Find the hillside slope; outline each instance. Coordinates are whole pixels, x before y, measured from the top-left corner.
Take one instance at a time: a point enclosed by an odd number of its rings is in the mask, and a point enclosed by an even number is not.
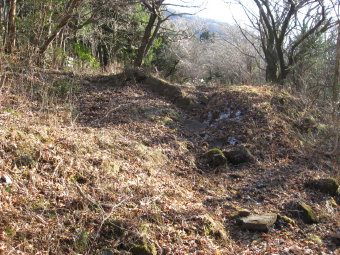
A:
[[[330,165],[331,159],[307,146],[310,137],[324,131],[314,123],[310,124],[302,113],[303,109],[297,98],[268,86],[237,86],[228,88],[176,86],[138,72],[132,71],[117,76],[72,78],[67,74],[59,74],[52,88],[55,98],[50,98],[44,93],[32,96],[30,102],[17,94],[8,92],[3,94],[0,113],[0,146],[2,183],[0,187],[1,206],[0,235],[0,249],[3,254],[335,254],[339,252],[333,235],[339,231],[339,206],[335,203],[339,196],[324,194],[307,183],[331,176],[334,170]],[[280,216],[267,233],[244,230],[238,224],[238,214],[248,210],[251,214],[274,213]],[[295,202],[303,202],[311,206],[318,218],[316,224],[306,224],[301,215],[296,215],[290,205]],[[210,149],[218,149],[231,157],[226,165],[208,157]],[[249,160],[231,161],[232,154],[246,150]]]

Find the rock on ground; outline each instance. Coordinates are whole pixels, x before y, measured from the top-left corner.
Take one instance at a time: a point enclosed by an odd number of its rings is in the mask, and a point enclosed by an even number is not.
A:
[[[259,231],[263,231],[267,232],[273,226],[277,219],[277,215],[273,213],[268,213],[270,214],[251,215],[241,218],[240,219],[242,225],[240,226],[244,229]]]

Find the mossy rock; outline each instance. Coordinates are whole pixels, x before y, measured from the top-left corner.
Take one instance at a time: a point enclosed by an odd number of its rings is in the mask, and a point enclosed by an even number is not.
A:
[[[227,241],[228,237],[227,233],[222,223],[216,221],[209,216],[205,216],[207,217],[204,217],[204,224],[203,222],[204,230],[205,234],[210,236],[212,237],[218,241]]]
[[[312,234],[309,236],[309,239],[318,244],[321,245],[323,244],[323,241],[320,236]]]
[[[279,220],[280,220],[288,224],[295,225],[296,225],[296,224],[295,220],[285,215],[279,215]]]
[[[317,189],[324,193],[328,194],[332,196],[337,196],[340,194],[339,183],[336,179],[332,178],[328,178],[324,179],[321,179],[315,182]]]
[[[225,165],[227,163],[227,159],[224,154],[220,149],[215,148],[215,149],[210,150],[207,154],[208,161],[211,166],[213,167],[217,167],[223,165]]]
[[[227,159],[227,161],[234,165],[236,165],[248,163],[253,163],[255,162],[255,158],[249,150],[243,146],[236,146],[236,147],[228,151],[225,151],[224,154]]]
[[[300,201],[301,202],[295,202],[294,205],[296,206],[294,206],[297,211],[297,214],[294,214],[303,219],[301,220],[307,224],[311,224],[319,222],[318,221],[317,217],[311,206],[310,206],[305,203]]]
[[[335,208],[337,208],[338,204],[337,203],[333,197],[329,197],[331,198],[326,201],[328,205],[330,205]]]
[[[157,251],[155,245],[153,244],[151,244],[144,242],[141,244],[134,244],[130,251],[132,255],[157,255]]]

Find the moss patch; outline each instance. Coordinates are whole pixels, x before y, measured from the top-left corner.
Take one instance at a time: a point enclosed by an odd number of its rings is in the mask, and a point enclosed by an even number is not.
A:
[[[312,208],[308,205],[302,202],[298,202],[297,204],[297,208],[300,212],[300,216],[303,221],[308,224],[315,223],[319,222],[318,221],[316,216]]]
[[[296,223],[294,219],[293,221],[293,219],[289,217],[284,215],[280,215],[279,218],[283,221],[292,225],[295,225]]]
[[[204,228],[205,234],[210,236],[214,238],[219,241],[226,241],[228,238],[227,234],[224,228],[223,224],[220,224],[222,223],[216,221],[209,216],[206,216],[204,219]]]
[[[88,247],[90,234],[86,231],[81,231],[83,232],[80,232],[75,242],[75,247],[77,251],[85,251]]]
[[[154,245],[154,244],[143,243],[141,244],[134,244],[130,251],[132,255],[157,255],[157,251]]]
[[[217,167],[226,164],[227,160],[227,159],[223,153],[220,149],[215,148],[215,149],[210,150],[207,154],[209,164],[213,167]]]

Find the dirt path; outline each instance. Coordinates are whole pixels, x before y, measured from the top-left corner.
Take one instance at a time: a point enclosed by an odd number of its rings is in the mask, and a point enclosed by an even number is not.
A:
[[[170,201],[161,210],[168,219],[181,219],[182,223],[167,221],[168,228],[175,228],[186,233],[180,244],[172,238],[163,241],[173,253],[185,254],[206,250],[205,245],[201,244],[192,245],[193,238],[192,233],[198,233],[196,222],[198,218],[208,215],[225,226],[231,238],[228,242],[219,240],[211,242],[222,255],[241,251],[246,254],[332,254],[336,246],[326,236],[337,231],[339,215],[338,209],[329,205],[328,197],[304,187],[305,181],[318,175],[328,175],[312,166],[299,150],[292,130],[292,117],[282,108],[291,106],[279,103],[283,95],[273,96],[273,92],[268,88],[240,87],[229,90],[220,89],[202,88],[201,92],[195,95],[192,88],[184,88],[195,106],[191,108],[174,106],[170,95],[165,94],[161,96],[152,88],[132,82],[125,86],[118,86],[106,82],[95,86],[90,84],[84,87],[78,101],[80,114],[79,123],[85,126],[100,128],[112,128],[118,130],[130,139],[139,141],[150,150],[160,151],[170,160],[160,171],[168,177],[156,177],[157,183],[166,187],[168,178],[175,178],[178,184],[173,184],[173,192],[181,194],[181,209],[168,210],[176,206]],[[282,215],[289,214],[285,206],[292,200],[301,200],[313,205],[317,212],[324,213],[323,208],[327,207],[327,219],[316,225],[307,225],[298,220],[293,224],[281,221],[267,235],[241,230],[235,223],[234,214],[241,208],[257,213],[273,212]],[[208,150],[216,147],[225,150],[235,147],[238,142],[249,148],[256,157],[256,163],[252,164],[224,166],[214,170],[201,158]],[[157,195],[161,196],[165,190],[159,189]],[[315,241],[317,237],[326,240],[321,242]],[[275,110],[277,116],[271,116]],[[267,110],[269,104],[272,108]]]

